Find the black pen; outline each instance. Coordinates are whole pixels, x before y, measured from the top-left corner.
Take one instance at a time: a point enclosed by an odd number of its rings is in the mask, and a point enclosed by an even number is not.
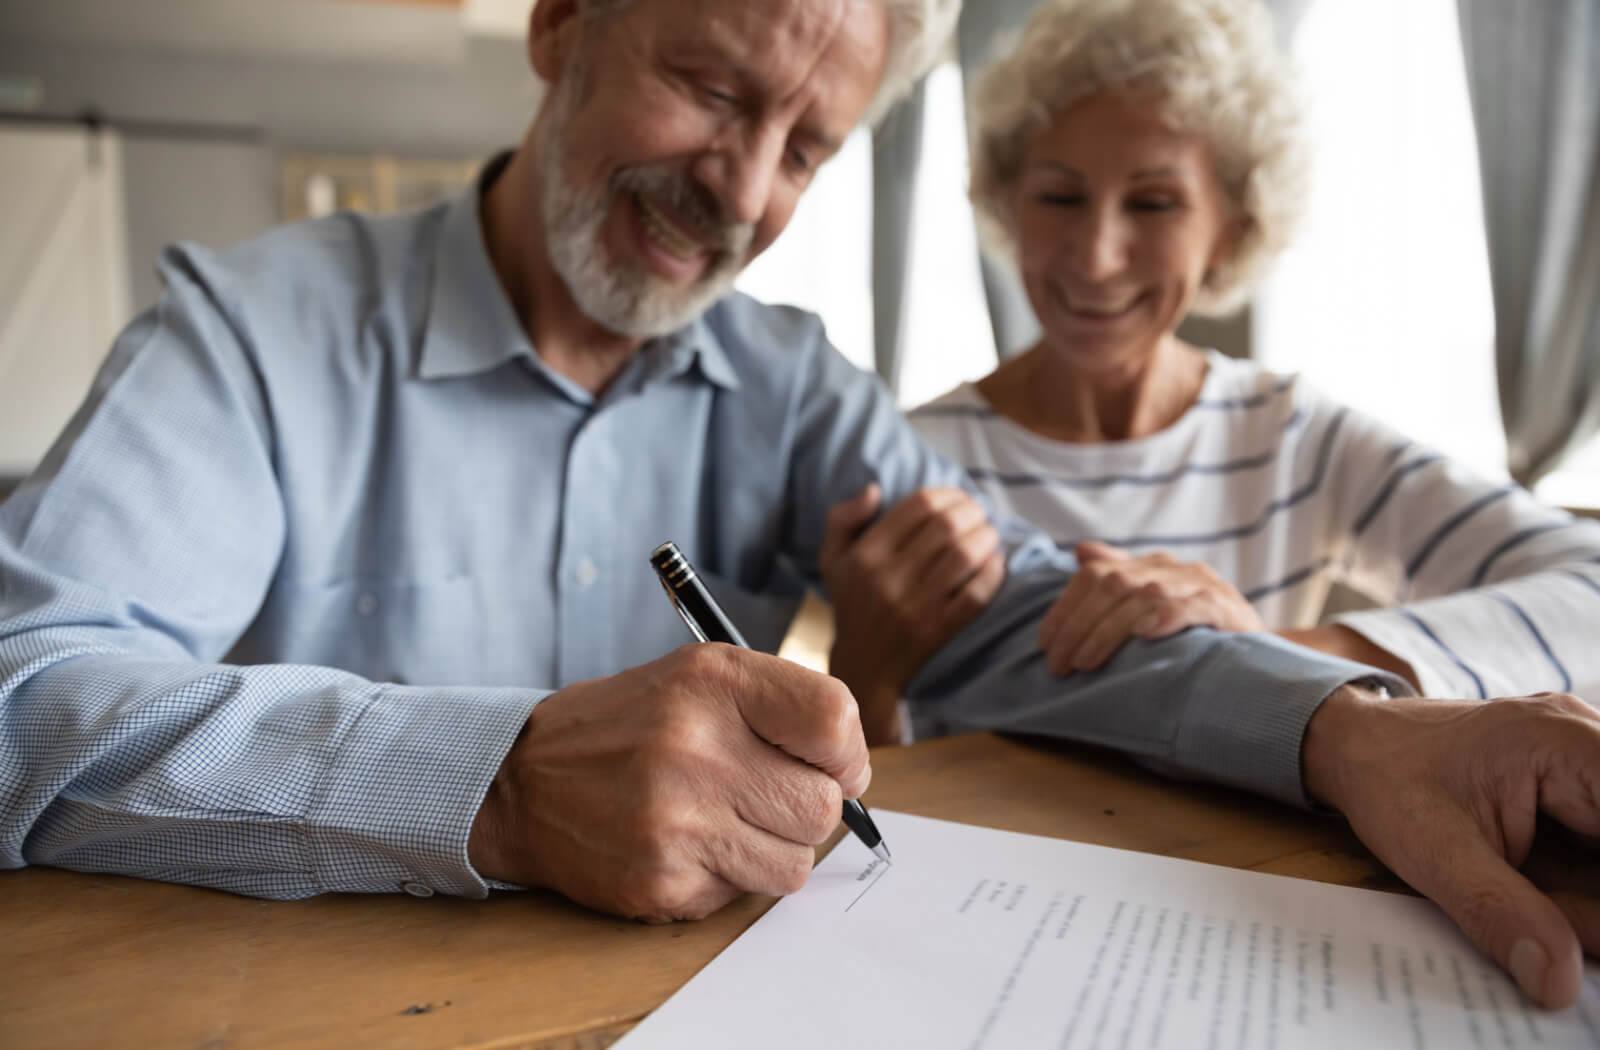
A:
[[[701,642],[713,641],[751,648],[721,608],[674,542],[668,541],[657,547],[650,556],[650,561],[676,610],[692,634]],[[846,799],[843,803],[842,821],[878,858],[890,863],[890,854],[868,812],[858,800]]]

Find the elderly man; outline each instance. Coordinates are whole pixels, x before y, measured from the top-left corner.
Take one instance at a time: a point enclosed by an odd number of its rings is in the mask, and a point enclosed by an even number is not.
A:
[[[219,256],[181,247],[163,256],[167,295],[120,338],[84,407],[35,475],[0,513],[0,858],[194,883],[278,898],[348,890],[483,895],[490,885],[548,886],[598,908],[649,918],[699,917],[744,891],[795,891],[846,797],[865,791],[870,771],[853,699],[839,683],[764,654],[711,645],[686,647],[645,561],[660,539],[677,539],[759,649],[775,646],[801,585],[815,581],[830,506],[875,481],[888,499],[964,480],[922,448],[879,388],[830,350],[815,319],[728,293],[730,278],[780,233],[810,177],[865,114],[878,114],[926,63],[951,14],[924,0],[540,0],[530,20],[529,58],[552,88],[521,148],[456,202],[382,220],[344,216],[278,232]],[[1587,711],[1561,698],[1465,706],[1381,700],[1374,671],[1264,637],[1196,632],[1127,648],[1102,673],[1054,680],[1032,638],[1071,564],[1016,524],[999,522],[1009,560],[995,599],[912,680],[923,730],[994,728],[1053,733],[1113,746],[1164,769],[1341,809],[1378,854],[1442,904],[1542,1002],[1571,1002],[1579,979],[1579,942],[1562,911],[1518,874],[1540,802],[1580,831],[1600,831],[1594,786],[1600,731]],[[993,562],[976,558],[956,574],[977,595],[999,584]],[[1592,946],[1593,912],[1571,913]]]

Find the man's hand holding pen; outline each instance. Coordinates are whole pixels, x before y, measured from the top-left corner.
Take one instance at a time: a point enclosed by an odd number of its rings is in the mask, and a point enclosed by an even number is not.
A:
[[[653,921],[704,917],[745,892],[784,895],[802,887],[814,863],[813,847],[829,838],[839,821],[842,800],[865,793],[871,769],[855,700],[841,682],[779,658],[726,645],[689,645],[642,667],[561,689],[539,704],[499,769],[471,830],[468,859],[485,878],[553,889],[596,909]]]

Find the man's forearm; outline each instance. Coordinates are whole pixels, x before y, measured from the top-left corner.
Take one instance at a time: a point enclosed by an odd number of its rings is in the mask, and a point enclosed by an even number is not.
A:
[[[431,891],[481,897],[486,888],[467,862],[467,831],[494,770],[541,693],[520,690],[419,688],[380,685],[334,669],[283,666],[233,667],[105,654],[79,657],[37,672],[0,699],[0,750],[19,758],[28,789],[13,795],[0,813],[0,855],[8,865],[41,864],[179,881],[257,896],[291,899],[326,892]],[[5,669],[6,642],[0,642],[0,671]]]
[[[1060,589],[1063,577],[1047,571],[1013,575],[989,609],[934,657],[908,686],[918,736],[979,729],[1019,731],[1074,739],[1118,750],[1170,774],[1197,777],[1232,785],[1297,805],[1308,805],[1301,767],[1301,747],[1306,728],[1320,703],[1346,683],[1380,673],[1373,668],[1301,647],[1269,634],[1238,635],[1197,627],[1160,641],[1130,641],[1098,672],[1053,676],[1036,641],[1037,622]],[[1388,685],[1397,692],[1408,692],[1404,681],[1391,677]]]

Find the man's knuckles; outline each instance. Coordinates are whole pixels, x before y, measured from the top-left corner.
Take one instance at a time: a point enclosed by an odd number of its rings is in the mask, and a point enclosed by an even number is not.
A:
[[[711,914],[729,902],[738,890],[703,869],[689,866],[641,867],[626,881],[619,894],[617,912],[647,922],[661,922],[699,919]]]
[[[1587,722],[1600,728],[1600,715],[1588,703],[1576,696],[1568,693],[1548,692],[1529,697],[1529,701],[1545,711],[1551,717],[1562,719],[1576,719]]]
[[[844,796],[841,786],[832,778],[814,777],[806,779],[806,787],[802,793],[804,797],[797,803],[795,810],[806,844],[815,846],[825,841],[839,824]]]
[[[713,717],[707,708],[696,703],[680,701],[676,703],[665,703],[648,716],[650,725],[636,752],[648,768],[691,766],[700,766],[726,751],[731,743],[724,721]]]

